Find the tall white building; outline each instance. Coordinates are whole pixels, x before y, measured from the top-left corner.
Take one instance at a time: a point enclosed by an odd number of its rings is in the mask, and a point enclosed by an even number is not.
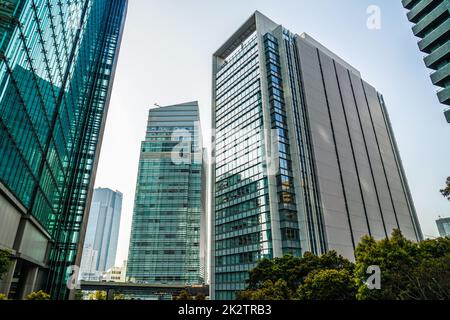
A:
[[[86,246],[83,251],[83,254],[80,268],[79,279],[87,281],[100,281],[102,273],[96,270],[96,267],[98,259],[98,251],[94,250],[91,246]]]
[[[101,274],[114,266],[116,257],[117,245],[118,241],[123,197],[122,193],[108,189],[100,188],[95,189],[89,217],[80,269],[80,279],[88,281],[99,281],[101,278]]]

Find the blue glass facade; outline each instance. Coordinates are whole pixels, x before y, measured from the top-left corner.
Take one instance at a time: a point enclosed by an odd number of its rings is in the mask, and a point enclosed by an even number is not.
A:
[[[192,285],[205,283],[206,232],[205,205],[206,178],[199,117],[199,110],[197,102],[183,104],[159,108],[150,110],[146,138],[142,144],[136,192],[128,262],[127,277],[133,282],[155,284]],[[141,297],[145,299],[153,299],[157,297]]]
[[[440,218],[440,219],[436,221],[436,222],[440,236],[443,237],[450,237],[450,218]]]
[[[127,0],[76,0],[72,1],[42,0],[5,0],[0,7],[0,116],[0,180],[5,197],[18,208],[24,220],[19,223],[27,228],[39,229],[49,243],[39,258],[39,277],[45,284],[45,289],[56,299],[67,297],[66,281],[70,275],[68,267],[76,264],[79,245],[85,224],[86,208],[89,204],[104,125],[127,6]],[[31,270],[36,260],[19,261],[16,267],[17,274],[24,273],[18,269]],[[18,254],[28,246],[16,242],[16,246],[6,245]],[[16,221],[12,214],[6,218],[13,226]]]
[[[265,164],[263,114],[260,52],[259,51],[259,40],[256,33],[249,36],[243,43],[228,59],[215,74],[216,92],[215,126],[216,130],[215,151],[215,186],[214,201],[213,240],[215,248],[211,263],[214,268],[217,294],[216,299],[226,299],[232,296],[226,293],[244,289],[248,274],[248,270],[255,266],[258,260],[264,257],[273,258],[272,247],[267,171]]]

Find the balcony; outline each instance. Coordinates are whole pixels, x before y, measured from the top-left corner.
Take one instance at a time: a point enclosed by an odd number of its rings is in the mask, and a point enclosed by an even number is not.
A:
[[[417,23],[420,19],[423,14],[431,5],[435,4],[437,0],[421,0],[418,4],[411,9],[407,14],[408,19],[413,23]]]
[[[411,9],[417,4],[419,0],[402,0],[402,4],[405,8],[410,10]]]
[[[444,114],[448,123],[450,123],[450,108],[448,108],[444,110]]]
[[[450,29],[450,19],[447,19],[438,27],[430,33],[425,36],[420,42],[419,40],[419,46],[420,50],[426,53],[431,53],[432,47],[434,45],[440,41],[444,38],[448,38],[449,37]]]
[[[412,28],[413,32],[416,36],[421,38],[424,37],[424,32],[431,24],[435,23],[436,20],[441,19],[444,17],[448,17],[449,12],[447,7],[445,3],[442,3],[439,5],[430,12],[425,16]]]
[[[438,96],[439,100],[442,104],[450,105],[450,87],[446,88],[445,88],[438,92]]]
[[[449,40],[441,46],[432,53],[426,57],[424,59],[425,63],[427,67],[432,69],[437,70],[437,68],[438,64],[450,54],[450,40]]]
[[[431,79],[434,85],[442,87],[446,86],[445,85],[444,83],[450,78],[450,63],[449,63],[444,66],[439,68],[438,71],[435,72],[431,74]]]

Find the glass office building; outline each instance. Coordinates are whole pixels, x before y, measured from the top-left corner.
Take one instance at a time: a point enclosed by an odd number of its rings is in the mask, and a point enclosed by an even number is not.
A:
[[[4,0],[0,6],[0,246],[10,250],[14,257],[10,270],[0,283],[0,292],[8,294],[12,298],[21,299],[32,291],[43,289],[52,295],[52,299],[63,299],[69,297],[66,283],[71,273],[71,266],[80,264],[82,245],[98,159],[127,7],[127,0],[76,0],[70,1],[48,0]]]
[[[440,219],[436,221],[438,227],[439,233],[441,237],[450,237],[450,218],[440,218]]]
[[[421,240],[422,235],[382,95],[362,79],[360,72],[306,34],[296,35],[256,11],[213,56],[213,127],[216,131],[214,146],[212,171],[211,238],[211,287],[213,299],[234,299],[236,291],[245,289],[248,273],[262,257],[272,258],[290,254],[298,256],[308,251],[319,254],[332,250],[354,260],[354,250],[363,235],[371,235],[378,239],[386,238],[395,229],[401,229],[408,239]]]
[[[100,280],[102,272],[105,272],[115,266],[117,247],[119,235],[123,197],[122,193],[106,188],[98,188],[94,190],[83,249],[83,253],[80,268],[80,276],[81,280]]]
[[[431,79],[434,85],[441,87],[438,93],[438,97],[440,102],[446,105],[450,105],[450,0],[402,0],[402,4],[408,11],[407,16],[410,22],[414,23],[413,30],[414,35],[422,39],[418,43],[420,50],[426,54],[424,60],[427,67],[433,70],[431,75]],[[448,123],[450,123],[450,107],[444,111]]]
[[[136,283],[191,285],[202,284],[205,278],[206,236],[205,201],[206,175],[204,163],[205,156],[202,144],[198,103],[191,102],[183,104],[158,108],[150,110],[146,138],[142,144],[136,193],[128,263],[127,278]]]

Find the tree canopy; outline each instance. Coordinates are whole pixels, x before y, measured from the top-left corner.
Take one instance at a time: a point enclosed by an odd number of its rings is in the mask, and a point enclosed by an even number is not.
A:
[[[2,279],[3,275],[7,272],[8,272],[10,266],[11,260],[11,252],[10,252],[6,250],[0,250],[0,279]]]
[[[95,292],[89,295],[88,298],[90,300],[107,300],[107,293],[104,291],[95,291]]]
[[[250,272],[247,290],[237,293],[237,298],[241,300],[352,300],[356,299],[363,300],[446,300],[450,299],[450,238],[442,238],[431,240],[427,240],[417,243],[406,239],[399,230],[395,230],[390,238],[377,241],[371,237],[364,237],[355,251],[356,262],[352,263],[335,252],[331,251],[319,257],[307,252],[303,257],[294,257],[290,255],[281,258],[261,260],[257,266]],[[381,273],[381,289],[369,289],[366,283],[369,277],[368,270],[374,266],[380,267]]]
[[[319,257],[308,252],[302,258],[289,255],[271,260],[267,259],[262,260],[255,269],[251,270],[247,290],[238,294],[237,298],[243,300],[288,300],[300,298],[311,299],[314,291],[324,300],[331,299],[335,296],[335,292],[330,292],[330,296],[326,295],[326,286],[333,286],[333,283],[326,284],[325,282],[331,280],[330,274],[338,274],[344,277],[353,273],[354,267],[353,263],[339,255],[335,251],[331,251]],[[344,293],[344,297],[354,295],[355,289],[349,285],[350,292]],[[341,288],[347,287],[344,284]]]
[[[41,290],[42,291],[34,292],[32,293],[27,296],[26,300],[50,300],[50,295]]]
[[[344,269],[339,270],[333,269],[321,269],[323,270],[314,271],[309,274],[304,281],[303,285],[299,286],[295,298],[301,300],[354,300],[357,290],[355,281],[354,281],[352,273]]]
[[[355,273],[359,286],[357,297],[364,300],[397,300],[450,299],[450,238],[441,238],[433,240],[427,240],[417,243],[406,239],[399,230],[395,230],[391,238],[380,241],[376,241],[369,237],[364,238],[356,250],[356,266]],[[381,290],[370,290],[362,283],[367,276],[366,271],[368,266],[376,265],[380,267],[382,274],[382,283]]]
[[[445,188],[441,190],[441,194],[445,197],[450,201],[450,177],[448,177],[446,182],[446,186]]]
[[[173,300],[188,301],[194,300],[194,299],[189,293],[187,290],[182,290],[179,295],[173,297]]]

